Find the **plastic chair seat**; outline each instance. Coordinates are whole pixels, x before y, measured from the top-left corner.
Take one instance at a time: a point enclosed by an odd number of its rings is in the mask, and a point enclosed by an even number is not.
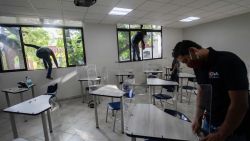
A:
[[[164,94],[154,94],[153,97],[155,97],[157,99],[167,99],[165,100],[170,99],[174,97]]]
[[[107,104],[109,105],[109,106],[111,110],[120,110],[121,109],[120,105],[121,107],[121,103],[119,102],[112,102]]]
[[[192,86],[182,86],[182,89],[192,90],[196,90],[196,88]]]

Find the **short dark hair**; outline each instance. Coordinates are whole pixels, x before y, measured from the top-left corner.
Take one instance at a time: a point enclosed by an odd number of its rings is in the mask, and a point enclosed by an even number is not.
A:
[[[176,58],[181,55],[181,56],[188,55],[189,53],[189,48],[193,47],[199,49],[203,48],[198,44],[190,40],[184,40],[182,41],[177,43],[174,49],[173,50],[172,55],[175,59]]]

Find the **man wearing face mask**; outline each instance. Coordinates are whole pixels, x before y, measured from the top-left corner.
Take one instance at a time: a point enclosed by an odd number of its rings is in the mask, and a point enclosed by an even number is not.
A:
[[[195,117],[192,124],[192,129],[194,133],[199,134],[201,127],[201,121],[205,111],[206,111],[204,123],[202,129],[209,133],[209,134],[201,139],[203,141],[249,141],[250,139],[248,136],[250,135],[249,128],[250,130],[249,123],[250,119],[249,114],[249,99],[248,90],[249,84],[247,74],[247,70],[245,65],[243,61],[236,55],[230,52],[222,51],[217,51],[210,47],[208,48],[203,48],[195,42],[188,40],[184,40],[178,43],[177,43],[172,53],[174,58],[183,63],[194,70],[197,80],[198,84],[210,84],[212,87],[212,102],[211,106],[205,103],[202,103],[201,99],[205,97],[201,87],[198,88],[198,92],[196,100],[196,112]]]

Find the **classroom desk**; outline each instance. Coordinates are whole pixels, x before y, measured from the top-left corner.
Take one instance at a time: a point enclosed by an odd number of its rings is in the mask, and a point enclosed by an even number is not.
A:
[[[18,134],[16,126],[15,119],[14,115],[17,114],[30,115],[34,116],[42,114],[41,115],[42,121],[44,133],[45,139],[45,141],[49,141],[46,119],[45,112],[47,112],[49,127],[51,133],[52,131],[52,124],[51,120],[50,111],[51,106],[49,102],[49,100],[51,97],[51,95],[41,95],[37,97],[36,97],[13,106],[4,109],[4,112],[6,112],[10,114],[11,125],[14,137],[14,138],[18,138]]]
[[[81,92],[83,100],[82,102],[84,103],[84,95],[85,97],[84,93],[83,82],[85,82],[92,81],[92,82],[96,81],[100,81],[102,79],[98,77],[96,78],[91,78],[85,77],[87,78],[80,78],[78,81],[80,82],[81,88]]]
[[[153,95],[155,90],[154,89],[155,86],[178,86],[178,83],[173,81],[169,81],[157,78],[147,78],[147,84],[149,87],[150,101],[151,104],[152,102],[152,93]],[[153,90],[152,88],[153,86]]]
[[[180,89],[181,87],[180,91],[181,89],[180,95],[181,93],[181,98],[180,102],[182,103],[182,98],[183,94],[182,89],[183,83],[183,79],[193,78],[197,77],[193,74],[187,73],[179,73],[178,76],[180,80]]]
[[[149,74],[156,73],[157,75],[160,74],[160,78],[162,78],[162,75],[163,71],[159,70],[147,70],[143,72],[147,75],[146,76],[147,78]]]
[[[121,85],[124,81],[124,77],[127,76],[125,77],[134,76],[134,74],[132,73],[128,73],[124,72],[126,73],[119,73],[115,75],[117,77],[117,81],[120,87],[120,83]]]
[[[128,124],[126,128],[126,134],[130,137],[132,141],[136,141],[136,138],[142,138],[159,139],[165,140],[192,141],[196,141],[197,137],[192,133],[191,123],[181,120],[166,113],[162,111],[155,106],[151,104],[136,104],[136,105],[129,119]]]
[[[123,95],[126,93],[122,91],[115,85],[104,85],[104,86],[98,89],[91,92],[89,92],[91,93],[89,94],[94,96],[95,112],[96,128],[99,128],[98,118],[97,105],[97,96],[109,97],[114,98],[120,98],[121,106],[121,130],[123,134],[124,132],[124,124],[123,107]]]
[[[35,97],[34,88],[35,85],[33,84],[29,87],[31,88],[21,88],[15,87],[3,89],[2,92],[6,93],[5,94],[8,107],[9,107],[11,106],[9,96],[8,94],[20,94],[20,99],[22,103],[23,101],[23,92],[25,92],[31,89],[32,91],[32,95],[33,99]]]

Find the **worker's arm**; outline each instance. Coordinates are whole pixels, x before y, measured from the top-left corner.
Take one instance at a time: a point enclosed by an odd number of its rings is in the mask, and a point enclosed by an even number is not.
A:
[[[28,47],[32,47],[36,49],[42,48],[36,45],[30,44],[23,44]]]
[[[51,51],[51,55],[57,68],[58,68],[58,63],[55,55],[53,51]]]
[[[196,99],[196,110],[194,119],[192,123],[192,127],[193,133],[198,134],[199,134],[199,133],[201,129],[202,120],[204,112],[204,106],[202,104],[202,100],[203,94],[202,90],[200,86],[198,86],[198,91]]]
[[[145,43],[143,38],[141,41],[141,46],[144,51],[145,48]]]
[[[209,134],[205,139],[204,137],[204,141],[223,141],[235,131],[239,126],[243,120],[245,116],[248,109],[248,92],[245,90],[240,90],[234,91],[230,90],[229,93],[230,100],[230,104],[224,121],[220,127],[219,127],[217,132],[212,134]]]

